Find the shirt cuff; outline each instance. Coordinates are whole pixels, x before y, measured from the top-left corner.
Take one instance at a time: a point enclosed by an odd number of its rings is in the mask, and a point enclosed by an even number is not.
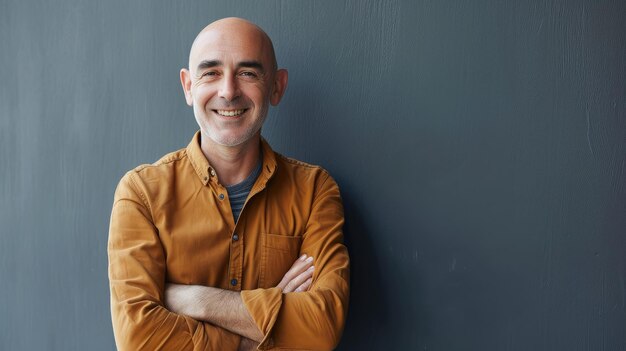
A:
[[[281,288],[276,287],[268,289],[263,289],[245,290],[241,291],[241,296],[244,304],[259,329],[265,336],[258,346],[258,350],[266,350],[273,347],[272,331],[278,316],[282,303],[283,296]]]

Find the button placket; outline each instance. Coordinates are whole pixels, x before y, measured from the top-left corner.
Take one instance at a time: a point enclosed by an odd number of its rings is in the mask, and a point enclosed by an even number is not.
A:
[[[235,224],[236,228],[231,232],[230,241],[230,256],[229,273],[231,278],[230,283],[231,288],[235,290],[240,290],[243,288],[241,282],[243,271],[242,263],[243,261],[243,249],[242,245],[243,243],[240,236],[240,232],[241,228],[239,228]]]

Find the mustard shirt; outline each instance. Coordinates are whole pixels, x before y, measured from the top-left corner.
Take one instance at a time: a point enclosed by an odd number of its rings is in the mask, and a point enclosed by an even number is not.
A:
[[[294,160],[273,152],[265,140],[261,140],[263,156],[262,171],[252,188],[237,223],[235,225],[226,189],[219,181],[200,148],[200,133],[196,132],[188,147],[166,155],[152,165],[142,165],[125,174],[116,189],[111,217],[108,247],[112,321],[117,348],[121,350],[237,350],[241,337],[217,326],[168,311],[163,305],[165,282],[216,287],[241,292],[243,301],[258,327],[265,336],[258,349],[280,348],[314,350],[333,349],[339,341],[346,319],[349,295],[349,256],[342,240],[343,210],[338,185],[323,168]],[[284,293],[276,286],[293,263],[302,253],[314,257],[315,272],[309,292]]]

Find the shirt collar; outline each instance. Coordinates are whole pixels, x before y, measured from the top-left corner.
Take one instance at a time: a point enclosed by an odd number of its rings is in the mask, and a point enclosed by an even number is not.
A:
[[[211,177],[216,175],[203,153],[200,145],[201,135],[200,131],[197,131],[192,138],[186,149],[187,154],[192,165],[197,175],[203,184],[207,185]],[[275,154],[265,139],[261,136],[261,151],[263,154],[263,164],[260,176],[258,177],[263,179],[263,186],[269,180],[276,170],[277,163]]]

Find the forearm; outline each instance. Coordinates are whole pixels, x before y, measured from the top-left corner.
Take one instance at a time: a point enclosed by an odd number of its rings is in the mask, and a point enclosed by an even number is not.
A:
[[[195,285],[183,285],[171,284],[167,286],[166,303],[169,309],[177,313],[189,316],[197,320],[205,321],[257,342],[261,341],[263,336],[243,303],[240,292],[227,290],[211,287]]]

